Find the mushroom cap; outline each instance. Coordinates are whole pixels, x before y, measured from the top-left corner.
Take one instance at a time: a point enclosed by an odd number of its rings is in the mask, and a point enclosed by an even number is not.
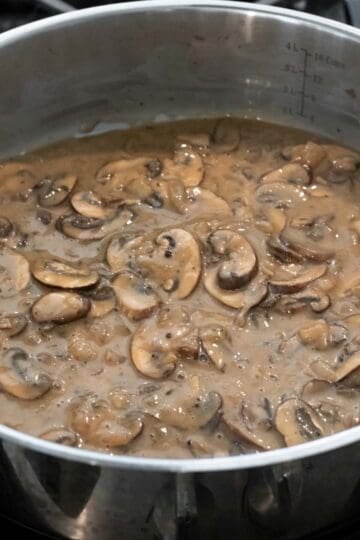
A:
[[[40,186],[39,192],[38,199],[39,204],[44,207],[51,207],[56,206],[60,204],[65,201],[65,200],[74,188],[77,181],[77,176],[70,174],[68,174],[61,177],[53,179],[49,178],[45,178],[42,182]]]
[[[218,214],[231,215],[232,213],[230,206],[223,198],[215,194],[210,190],[198,187],[187,190],[187,201],[184,207],[184,212],[191,214],[197,217],[200,215],[207,215]]]
[[[144,236],[131,237],[121,234],[113,237],[108,246],[106,256],[108,263],[113,272],[119,272],[127,270],[132,270],[130,269],[137,264],[135,259],[138,248],[140,248],[144,241]]]
[[[288,227],[281,232],[280,237],[281,243],[289,250],[296,253],[301,260],[305,260],[308,259],[317,262],[324,262],[334,257],[334,253],[333,249],[318,242],[312,240],[305,236],[304,232],[302,230]]]
[[[98,281],[99,277],[97,273],[86,268],[77,267],[66,261],[53,257],[40,254],[34,258],[31,264],[31,270],[32,274],[37,280],[46,285],[66,289],[87,287],[93,285]]]
[[[297,333],[298,337],[303,344],[312,346],[315,350],[325,350],[328,348],[330,339],[330,328],[326,321],[321,319],[317,319],[304,326],[300,328]]]
[[[18,313],[14,313],[12,314],[4,314],[0,315],[0,335],[8,337],[12,337],[17,335],[21,333],[26,327],[28,323],[28,319],[26,315]]]
[[[0,266],[2,270],[0,276],[0,297],[6,298],[14,296],[19,292],[27,287],[30,281],[30,267],[26,258],[22,255],[13,250],[6,247],[0,248]]]
[[[199,185],[203,179],[204,175],[204,166],[202,158],[197,152],[193,150],[191,146],[185,143],[180,143],[175,151],[173,160],[169,159],[164,159],[164,168],[162,174],[163,178],[179,178],[185,187],[195,187]]]
[[[71,427],[87,442],[95,445],[113,448],[127,445],[140,434],[143,428],[143,422],[140,416],[135,414],[129,414],[125,415],[113,410],[109,403],[105,400],[101,400],[96,396],[92,394],[88,394],[72,403],[69,410]]]
[[[151,279],[169,293],[173,299],[183,299],[190,295],[196,286],[201,274],[201,259],[199,246],[192,234],[183,229],[174,228],[161,233],[154,239],[140,237],[127,241],[123,238],[116,237],[110,242],[107,252],[107,259],[112,269],[116,271],[127,271],[136,272]]]
[[[44,295],[37,300],[32,307],[32,315],[35,321],[41,323],[51,322],[60,324],[67,323],[86,316],[90,309],[90,300],[87,298],[75,292],[62,291],[60,292],[51,292]]]
[[[116,277],[112,284],[120,307],[127,317],[134,320],[140,320],[151,316],[160,304],[160,299],[148,281],[134,274],[128,273],[123,273]]]
[[[39,398],[49,391],[52,385],[52,381],[50,377],[37,366],[35,360],[31,358],[21,348],[11,348],[5,354],[4,363],[8,365],[0,367],[0,388],[8,394],[19,399],[26,400],[31,400]]]
[[[299,444],[322,436],[325,432],[325,428],[322,420],[313,408],[301,399],[291,398],[286,400],[278,406],[275,418],[275,424],[277,429],[283,436],[287,446]]]
[[[260,185],[256,191],[256,200],[262,204],[284,209],[292,208],[296,205],[307,200],[307,197],[303,189],[299,186],[283,182],[268,182]]]
[[[142,181],[152,174],[148,169],[148,165],[154,161],[151,157],[137,157],[135,158],[125,158],[110,162],[104,165],[98,172],[96,177],[100,186],[98,190],[102,199],[106,202],[111,202],[122,201],[127,198],[126,191],[127,187],[133,182]]]
[[[336,394],[336,386],[330,382],[320,379],[312,379],[305,384],[302,389],[301,393],[301,397],[304,401],[308,403],[313,407],[318,406],[321,401],[329,396],[329,394],[334,397]]]
[[[136,329],[133,335],[130,348],[132,362],[138,371],[143,375],[150,378],[157,379],[165,378],[175,369],[177,361],[181,358],[196,358],[198,354],[198,341],[197,334],[189,323],[183,323],[177,318],[171,319],[171,312],[169,315],[169,319],[162,321],[162,314],[159,313],[157,319],[144,324]]]
[[[200,278],[202,268],[200,251],[198,243],[191,233],[183,229],[174,228],[159,235],[156,239],[157,248],[155,250],[158,255],[161,263],[161,258],[164,265],[168,265],[170,272],[168,279],[176,281],[178,285],[171,293],[173,299],[183,299],[189,296],[195,288]],[[156,280],[156,274],[152,276]],[[171,259],[171,264],[167,263]]]
[[[105,317],[109,313],[115,309],[116,305],[116,300],[114,292],[112,287],[106,286],[99,286],[95,291],[91,291],[88,295],[91,305],[89,313],[89,316],[96,318],[101,317]]]
[[[317,168],[326,157],[326,153],[323,146],[319,144],[310,141],[305,144],[298,145],[285,148],[282,153],[284,158],[292,161],[300,163],[309,167],[313,170]]]
[[[263,184],[267,183],[280,182],[286,182],[297,185],[307,185],[311,182],[311,178],[307,169],[303,166],[297,163],[288,163],[278,168],[273,170],[266,174],[260,179]]]
[[[87,241],[93,241],[100,240],[111,233],[119,231],[132,222],[134,218],[134,213],[129,209],[124,206],[120,208],[116,216],[112,219],[106,220],[91,218],[78,214],[72,214],[58,218],[56,225],[57,229],[70,238]]]
[[[249,284],[238,290],[229,291],[229,290],[221,289],[218,284],[217,273],[217,269],[214,268],[204,272],[204,286],[208,293],[221,303],[229,307],[240,310],[244,312],[259,304],[265,297],[267,295],[268,289],[264,281],[261,277],[255,279]]]
[[[78,438],[76,434],[70,430],[62,427],[52,428],[46,431],[39,435],[39,437],[50,442],[52,442],[72,447],[77,446],[78,442]]]
[[[285,293],[285,294],[297,292],[303,289],[312,282],[323,276],[327,272],[327,267],[325,264],[321,264],[321,265],[309,267],[293,277],[286,279],[277,279],[273,277],[269,280],[269,284],[274,292]]]
[[[360,373],[360,351],[353,354],[343,363],[335,370],[335,382],[339,382],[353,375],[358,372]]]
[[[239,399],[236,395],[236,400],[224,395],[224,408],[223,423],[232,434],[241,441],[246,443],[258,449],[267,450],[275,449],[283,446],[283,441],[276,429],[274,429],[269,421],[268,414],[263,408],[246,401],[242,401],[238,406],[234,406],[234,402],[238,403]]]
[[[233,354],[230,348],[231,342],[230,336],[224,327],[216,325],[211,326],[201,327],[200,332],[201,348],[199,356],[205,355],[220,371],[224,371],[227,361],[233,357]]]
[[[105,220],[114,217],[116,211],[117,210],[113,208],[106,205],[97,194],[91,191],[81,191],[73,194],[71,198],[71,204],[75,211],[84,216],[89,218],[100,219]]]
[[[215,254],[220,255],[227,259],[223,262],[221,262],[217,268],[217,282],[220,288],[233,291],[240,288],[254,277],[257,271],[257,258],[254,249],[246,238],[238,233],[225,229],[219,229],[209,235],[208,242],[211,246]]]
[[[293,313],[310,306],[311,310],[316,313],[321,313],[329,307],[330,303],[330,297],[318,288],[308,286],[298,292],[281,296],[276,305],[276,310],[282,313]]]
[[[161,422],[182,430],[194,430],[202,428],[211,421],[218,412],[222,404],[221,396],[216,392],[212,391],[207,393],[196,393],[187,387],[186,390],[178,386],[174,386],[169,394],[163,396],[158,405],[155,415]]]

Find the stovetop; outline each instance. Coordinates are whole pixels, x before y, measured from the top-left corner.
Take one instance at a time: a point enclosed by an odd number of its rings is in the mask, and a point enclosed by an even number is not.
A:
[[[58,13],[109,3],[97,0],[0,0],[0,32],[42,18]],[[360,0],[262,0],[255,3],[280,6],[316,14],[360,27]],[[340,523],[329,530],[324,530],[300,540],[360,540],[360,519],[355,522]],[[49,537],[32,530],[26,529],[20,525],[0,516],[0,527],[7,532],[7,536],[16,538],[20,540],[43,540]]]

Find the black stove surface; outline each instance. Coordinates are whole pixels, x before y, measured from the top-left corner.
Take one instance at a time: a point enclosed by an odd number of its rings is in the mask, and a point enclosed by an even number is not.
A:
[[[331,529],[319,531],[318,533],[295,540],[360,540],[360,521],[356,521],[332,527]],[[21,525],[0,516],[0,528],[7,533],[7,538],[14,538],[18,540],[67,540],[62,537],[43,534],[22,526]],[[192,538],[185,534],[183,540],[192,540]],[[206,539],[196,538],[196,540],[204,540]],[[132,540],[129,538],[125,540]]]
[[[98,0],[0,0],[0,33],[17,26],[58,13],[109,3]],[[360,0],[263,0],[255,3],[285,7],[320,15],[349,24],[360,26]],[[300,540],[360,540],[360,519],[352,522],[341,523],[329,529],[320,531]],[[24,527],[0,515],[0,527],[8,538],[15,538],[19,540],[44,540],[51,538],[57,540],[66,540],[58,537],[48,536]]]

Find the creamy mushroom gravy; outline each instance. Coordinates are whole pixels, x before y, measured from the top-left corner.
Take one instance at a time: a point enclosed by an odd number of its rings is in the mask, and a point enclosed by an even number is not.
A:
[[[360,422],[360,239],[359,154],[296,131],[256,122],[222,119],[174,123],[64,142],[0,164],[0,333],[2,353],[0,365],[0,422],[16,429],[63,444],[150,457],[218,456],[293,445],[354,426]]]

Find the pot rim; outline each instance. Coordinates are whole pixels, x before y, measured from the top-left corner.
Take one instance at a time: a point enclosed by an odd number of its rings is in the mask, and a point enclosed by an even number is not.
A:
[[[360,438],[360,426],[351,428],[333,435],[292,447],[256,453],[224,457],[193,459],[169,459],[107,454],[102,452],[64,446],[43,440],[0,424],[0,439],[36,452],[71,461],[86,463],[95,466],[147,471],[158,471],[178,473],[214,472],[245,469],[273,465],[319,455],[358,442]],[[233,10],[247,12],[254,16],[258,15],[294,23],[304,23],[309,26],[320,27],[360,42],[360,31],[347,25],[320,17],[275,7],[244,2],[234,2],[225,0],[142,0],[134,3],[110,4],[62,14],[40,20],[8,31],[0,35],[0,47],[5,47],[23,39],[28,38],[43,31],[80,23],[101,16],[110,16],[149,10],[172,10],[181,9],[204,10],[215,9],[229,11]]]

